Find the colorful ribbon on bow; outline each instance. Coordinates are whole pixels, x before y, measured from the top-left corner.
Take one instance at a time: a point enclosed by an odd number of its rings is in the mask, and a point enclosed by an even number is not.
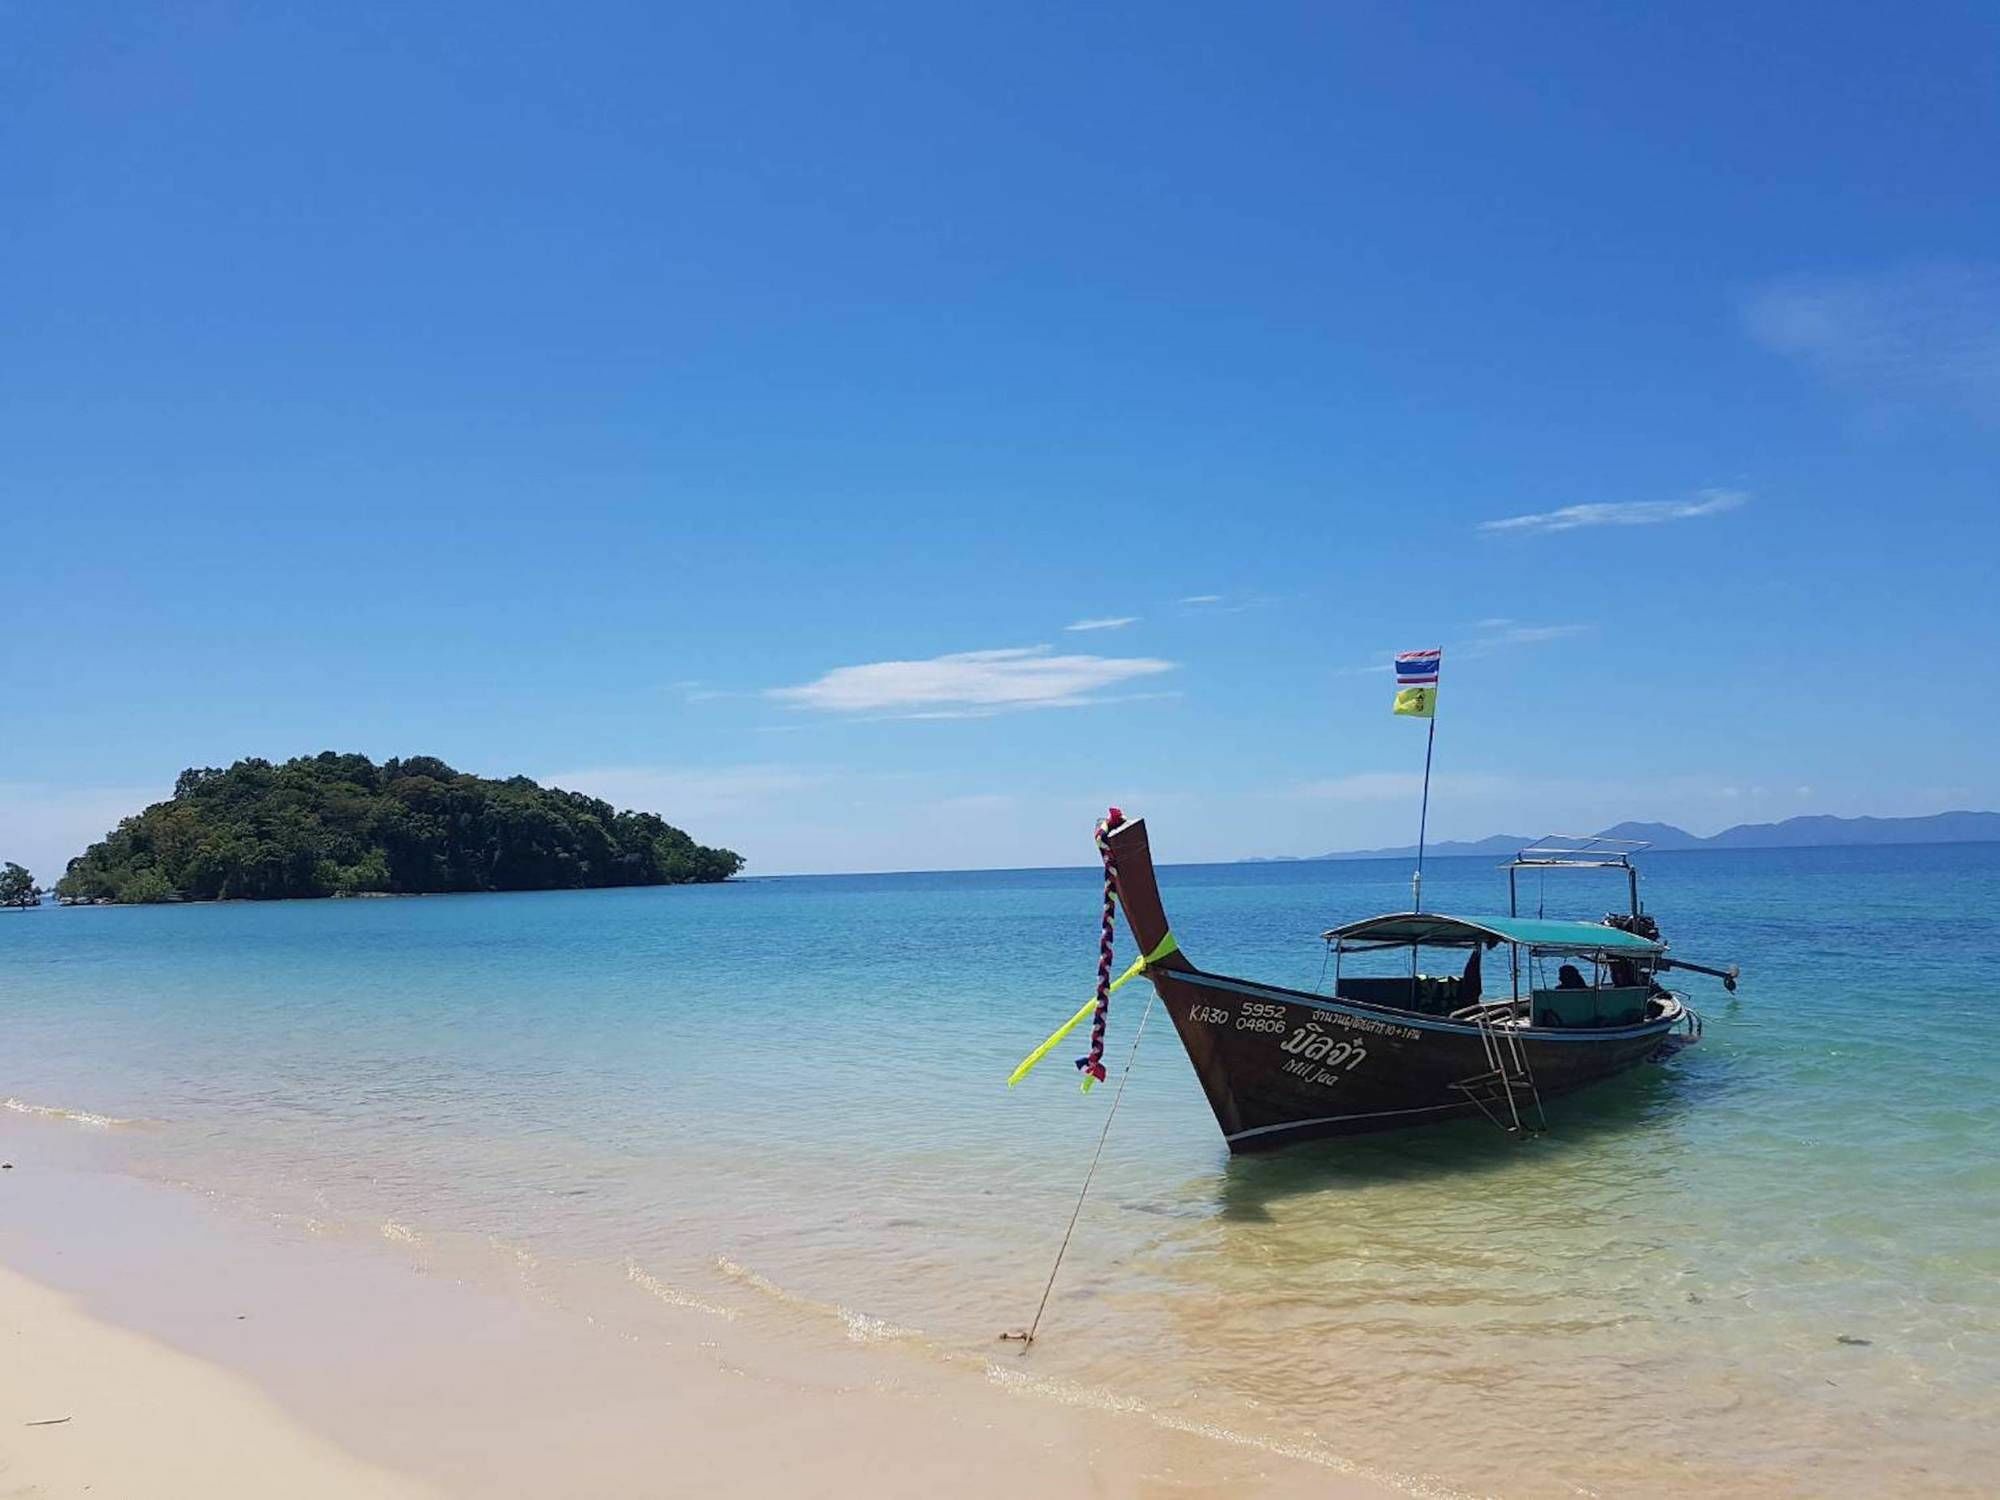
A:
[[[1100,950],[1089,1051],[1085,1057],[1077,1059],[1075,1065],[1084,1075],[1082,1087],[1087,1093],[1095,1081],[1103,1081],[1106,1075],[1103,1059],[1108,1020],[1111,973],[1115,940],[1115,913],[1119,895],[1116,857],[1110,842],[1110,830],[1122,822],[1121,810],[1113,807],[1105,820],[1097,823],[1094,833],[1104,872]]]
[[[1098,1007],[1101,998],[1094,994],[1081,1008],[1023,1060],[1009,1077],[1007,1083],[1010,1088],[1019,1083],[1087,1017]],[[1135,960],[1122,974],[1109,981],[1105,991],[1106,997],[1179,948],[1175,938],[1170,931],[1151,952]],[[1087,1092],[1094,1079],[1086,1076],[1084,1087]]]

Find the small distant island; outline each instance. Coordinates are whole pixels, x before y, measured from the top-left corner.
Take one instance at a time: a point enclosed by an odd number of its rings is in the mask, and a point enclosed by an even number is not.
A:
[[[1644,841],[1657,850],[1846,847],[1865,845],[2000,842],[2000,813],[1988,811],[1950,811],[1925,816],[1888,818],[1805,815],[1774,823],[1738,824],[1706,838],[1663,822],[1624,822],[1598,832],[1595,837]],[[1440,841],[1428,846],[1430,855],[1508,855],[1536,841],[1532,836],[1500,834],[1473,841]],[[1333,860],[1414,857],[1415,844],[1305,856],[1263,856],[1248,862],[1279,860]]]
[[[17,863],[10,861],[0,864],[0,909],[23,909],[39,905],[44,892],[36,883],[28,870]]]
[[[144,808],[72,861],[54,889],[59,900],[74,903],[130,903],[597,888],[716,882],[739,873],[745,860],[733,851],[703,846],[655,814],[620,810],[585,794],[541,786],[523,775],[499,781],[460,772],[435,757],[392,758],[378,766],[364,755],[329,752],[276,764],[252,757],[224,769],[190,768],[179,776],[171,799]]]

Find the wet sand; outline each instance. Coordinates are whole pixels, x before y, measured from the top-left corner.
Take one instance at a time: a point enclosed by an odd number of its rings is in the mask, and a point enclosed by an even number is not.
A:
[[[245,1500],[278,1492],[304,1500],[419,1500],[433,1493],[427,1486],[360,1461],[306,1428],[243,1378],[150,1339],[96,1320],[69,1298],[11,1271],[0,1271],[0,1494],[42,1497],[147,1496]]]
[[[1003,1352],[988,1372],[936,1368],[884,1347],[827,1347],[684,1309],[663,1336],[643,1338],[422,1270],[395,1253],[247,1220],[191,1191],[36,1162],[34,1124],[0,1130],[0,1261],[0,1322],[9,1347],[0,1369],[0,1491],[41,1496],[428,1495],[801,1495],[1382,1496],[1395,1491],[1314,1462],[1159,1426],[1128,1413],[1020,1395],[1006,1388]]]

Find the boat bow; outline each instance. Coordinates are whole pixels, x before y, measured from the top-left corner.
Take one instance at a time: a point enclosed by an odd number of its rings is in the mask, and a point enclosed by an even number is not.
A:
[[[1156,970],[1192,970],[1194,966],[1181,950],[1167,918],[1161,901],[1144,818],[1126,820],[1107,830],[1107,841],[1115,863],[1119,904],[1141,954],[1147,956],[1146,969],[1149,975]],[[1159,958],[1150,957],[1166,948]]]

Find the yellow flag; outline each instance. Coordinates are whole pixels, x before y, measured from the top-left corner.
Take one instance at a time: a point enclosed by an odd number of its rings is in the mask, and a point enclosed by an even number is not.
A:
[[[1433,686],[1401,688],[1396,693],[1393,709],[1394,714],[1430,718],[1434,716],[1437,689]]]

